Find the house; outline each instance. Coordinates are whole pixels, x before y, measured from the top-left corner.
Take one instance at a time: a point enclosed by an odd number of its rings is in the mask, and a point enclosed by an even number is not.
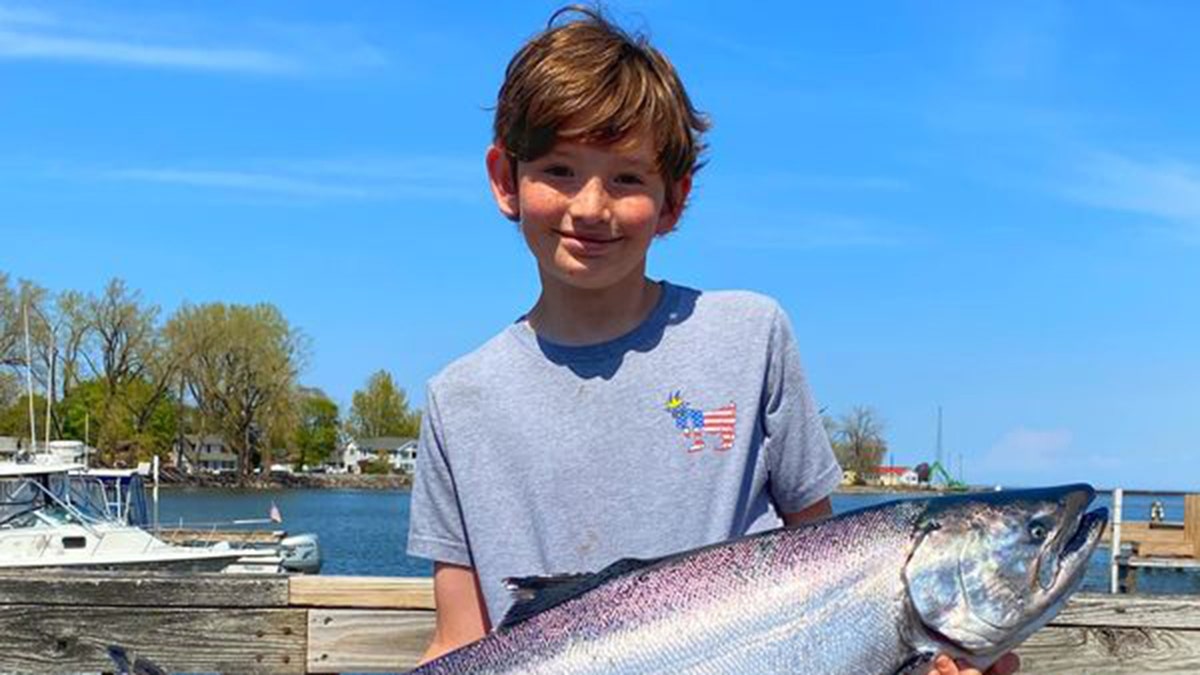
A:
[[[392,467],[397,471],[404,473],[413,474],[416,466],[417,448],[418,444],[416,439],[408,439],[405,443],[390,453],[389,457]]]
[[[190,473],[231,473],[238,471],[238,456],[226,446],[221,436],[215,435],[186,435],[175,443],[174,453],[176,465]]]
[[[356,440],[349,440],[336,450],[325,464],[326,469],[332,473],[359,473],[361,462],[370,459],[370,455],[362,450]]]
[[[417,440],[412,438],[396,437],[378,437],[348,441],[341,451],[339,461],[331,464],[331,468],[336,471],[361,472],[361,463],[383,456],[394,471],[411,473],[415,467]]]
[[[881,466],[877,468],[879,485],[896,487],[901,486],[918,486],[918,473],[912,469],[907,467],[889,466]]]

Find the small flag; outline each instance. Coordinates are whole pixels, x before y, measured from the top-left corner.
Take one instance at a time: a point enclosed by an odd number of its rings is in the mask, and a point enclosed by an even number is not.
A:
[[[282,516],[280,511],[274,501],[272,501],[269,511],[269,518],[272,522],[277,523],[282,523]]]

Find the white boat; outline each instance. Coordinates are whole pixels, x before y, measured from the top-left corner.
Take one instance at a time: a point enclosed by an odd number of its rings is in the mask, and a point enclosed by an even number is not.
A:
[[[203,525],[181,523],[178,529],[169,527],[159,528],[156,515],[152,519],[145,494],[144,472],[140,469],[89,469],[72,473],[72,477],[93,496],[92,502],[101,505],[108,514],[118,521],[148,530],[157,535],[179,543],[186,541],[188,533],[194,533],[200,541],[208,545],[216,538],[228,536],[238,539],[241,532],[256,533],[262,530],[218,530],[222,526],[260,525],[281,522],[274,505],[275,518],[241,520]],[[282,531],[275,531],[272,543],[237,544],[238,550],[255,550],[258,557],[242,561],[241,565],[230,567],[225,571],[244,572],[264,571],[261,566],[273,560],[264,556],[264,551],[273,552],[276,569],[265,570],[304,573],[318,573],[322,564],[318,535],[311,533],[303,533],[289,536]]]
[[[277,568],[278,556],[271,551],[237,549],[225,544],[202,547],[179,546],[166,543],[141,528],[116,519],[97,503],[84,482],[73,480],[72,473],[83,470],[83,465],[38,463],[27,464],[7,462],[0,464],[0,569],[38,568],[157,569],[220,570],[261,561],[269,566],[273,557]]]

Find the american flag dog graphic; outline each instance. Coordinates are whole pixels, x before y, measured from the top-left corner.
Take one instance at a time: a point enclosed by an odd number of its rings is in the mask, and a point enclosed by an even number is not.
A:
[[[699,452],[705,448],[705,435],[719,436],[720,444],[715,449],[719,451],[725,451],[732,448],[735,436],[736,414],[736,404],[732,402],[725,406],[709,411],[692,408],[683,400],[678,391],[669,397],[664,408],[673,416],[676,427],[682,431],[684,438],[690,441],[689,453]]]

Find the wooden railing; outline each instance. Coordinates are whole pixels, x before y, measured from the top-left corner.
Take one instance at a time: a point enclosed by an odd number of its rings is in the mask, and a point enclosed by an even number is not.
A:
[[[429,579],[313,576],[243,576],[218,574],[7,572],[0,575],[0,672],[29,673],[101,672],[114,670],[105,648],[116,644],[173,672],[275,673],[398,672],[411,668],[425,646],[433,626],[432,595]],[[1112,595],[1076,595],[1060,616],[1021,647],[1022,674],[1200,673],[1200,598]]]

